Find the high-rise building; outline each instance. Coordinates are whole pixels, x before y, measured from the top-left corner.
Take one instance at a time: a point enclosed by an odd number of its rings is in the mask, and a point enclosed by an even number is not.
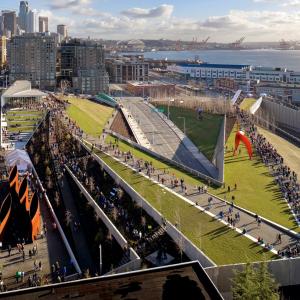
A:
[[[4,35],[4,23],[3,25],[4,18],[1,14],[0,17],[0,36]]]
[[[27,24],[28,20],[29,8],[28,1],[20,1],[19,13],[18,18],[18,24],[21,30],[27,32]]]
[[[67,26],[62,24],[58,25],[57,26],[57,32],[59,35],[60,37],[61,35],[61,40],[65,40],[63,39],[67,38]]]
[[[48,33],[28,33],[21,36],[16,36],[12,38],[8,44],[8,55],[7,59],[10,72],[10,82],[14,82],[16,80],[27,80],[31,82],[33,87],[37,87],[43,89],[53,89],[56,84],[56,47],[57,43],[56,38]]]
[[[0,39],[0,67],[2,67],[6,64],[7,56],[7,38],[5,36],[1,36]]]
[[[48,17],[40,16],[39,19],[39,32],[41,33],[50,31],[48,29]]]
[[[27,21],[27,27],[26,32],[31,33],[37,32],[37,14],[35,10],[30,10],[28,14]]]
[[[107,91],[109,82],[108,75],[105,69],[104,54],[104,50],[103,45],[92,41],[75,39],[63,42],[59,52],[61,65],[60,76],[60,80],[68,80],[72,85],[74,92],[92,94],[96,94],[100,92]]]
[[[16,35],[17,29],[17,21],[16,12],[14,11],[2,11],[3,23],[3,29],[4,33],[7,37],[14,36]]]

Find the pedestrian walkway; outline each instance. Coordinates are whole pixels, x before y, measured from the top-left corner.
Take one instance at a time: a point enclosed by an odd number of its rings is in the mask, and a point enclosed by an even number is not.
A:
[[[85,235],[82,229],[78,228],[78,229],[74,227],[75,222],[79,223],[80,217],[78,210],[76,206],[74,197],[67,178],[67,175],[62,173],[62,176],[60,177],[59,184],[65,208],[66,209],[65,214],[66,221],[69,222],[70,229],[76,251],[75,254],[82,271],[89,270],[90,273],[94,274],[96,271],[89,249],[88,243],[87,243]],[[55,133],[54,135],[55,130],[53,130],[49,140],[50,145],[57,144]],[[60,169],[61,167],[58,161],[54,159],[54,164],[56,169]],[[55,157],[59,157],[58,149],[56,148],[52,150]],[[56,170],[56,173],[61,173],[61,170]],[[53,121],[52,125],[54,129],[55,124]],[[66,126],[69,123],[65,122]]]
[[[89,269],[90,273],[95,273],[96,271],[93,261],[91,257],[88,244],[86,240],[85,234],[81,228],[77,229],[75,228],[74,223],[76,222],[78,223],[80,219],[79,213],[75,204],[75,200],[67,179],[64,174],[59,182],[62,194],[63,201],[66,209],[66,219],[70,220],[70,229],[76,250],[77,258],[81,268],[83,271]]]
[[[179,184],[174,188],[174,181],[177,179],[170,174],[165,174],[164,170],[158,170],[150,173],[150,179],[158,183],[158,181],[171,190],[179,196],[183,197],[183,199],[191,201],[196,205],[202,208],[207,212],[211,214],[216,218],[222,220],[233,228],[237,228],[251,237],[256,241],[259,239],[263,240],[263,244],[268,246],[276,251],[281,251],[287,247],[293,247],[298,241],[293,234],[287,234],[284,230],[265,222],[262,218],[258,216],[256,218],[233,205],[227,203],[223,200],[207,193],[205,193],[205,187],[203,187],[203,192],[199,192],[198,187],[189,186],[184,183],[182,189],[178,178]],[[133,159],[125,161],[125,156],[123,157],[117,157],[123,163],[138,171],[136,165],[137,160]],[[145,168],[141,168],[143,173],[148,176],[149,174]],[[115,151],[109,150],[108,154],[114,156]],[[234,226],[230,225],[232,219],[234,219]],[[280,242],[278,238],[280,235]]]

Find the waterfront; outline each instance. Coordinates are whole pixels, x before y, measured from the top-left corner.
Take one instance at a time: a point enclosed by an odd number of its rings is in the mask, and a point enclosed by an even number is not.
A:
[[[256,66],[275,67],[284,67],[290,70],[300,71],[300,50],[231,50],[200,50],[196,51],[168,51],[144,52],[145,58],[162,59],[166,58],[170,60],[185,60],[198,58],[206,62],[213,63],[236,64],[248,64]]]

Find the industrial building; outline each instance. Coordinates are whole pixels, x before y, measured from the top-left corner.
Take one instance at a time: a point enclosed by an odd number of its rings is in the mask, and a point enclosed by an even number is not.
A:
[[[143,55],[129,55],[127,56],[122,56],[115,58],[111,58],[106,60],[106,67],[109,74],[111,84],[112,83],[121,83],[119,84],[125,83],[129,81],[149,81],[149,63],[145,62]]]
[[[17,80],[26,80],[30,81],[33,87],[38,87],[42,89],[53,89],[56,85],[56,53],[57,49],[56,44],[56,37],[49,34],[34,33],[29,33],[21,36],[16,36],[11,39],[8,44],[8,55],[7,59],[10,72],[10,82],[13,82]]]
[[[149,97],[158,99],[163,98],[174,97],[175,95],[175,86],[174,84],[159,82],[161,81],[140,82],[129,81],[128,83],[127,81],[127,87],[126,87],[129,93],[137,97]]]
[[[183,75],[184,76],[192,78],[206,79],[229,78],[240,80],[252,80],[270,82],[300,83],[300,72],[289,71],[289,70],[282,68],[277,68],[255,67],[248,65],[237,65],[215,64],[202,63],[200,64],[189,64],[185,63],[183,64],[175,64],[167,67],[168,71]]]
[[[109,79],[108,75],[105,69],[104,54],[104,48],[101,44],[88,40],[73,39],[73,40],[63,42],[59,50],[59,54],[60,68],[58,81],[67,80],[72,88],[74,92],[91,94],[94,95],[100,92],[104,92],[108,91]]]

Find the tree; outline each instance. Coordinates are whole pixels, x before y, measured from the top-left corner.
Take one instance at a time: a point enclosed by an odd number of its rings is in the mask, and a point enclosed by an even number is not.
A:
[[[268,271],[268,267],[266,262],[262,262],[259,267],[258,269],[257,276],[257,283],[259,287],[258,293],[259,295],[259,299],[266,299],[275,300],[279,299],[279,296],[277,292],[278,288],[278,286],[274,278],[270,272]]]
[[[280,298],[277,292],[277,286],[273,277],[269,272],[267,268],[267,264],[264,262],[260,264],[258,270],[252,265],[254,264],[247,263],[244,269],[240,271],[236,271],[234,277],[232,281],[232,292],[234,300],[250,300],[254,299],[259,300],[266,300],[264,299],[276,300]]]

